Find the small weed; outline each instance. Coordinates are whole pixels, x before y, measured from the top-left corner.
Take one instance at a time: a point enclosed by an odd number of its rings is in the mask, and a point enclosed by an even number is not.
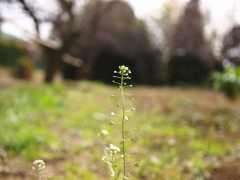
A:
[[[128,165],[127,160],[127,158],[133,158],[134,156],[127,153],[126,142],[129,141],[135,141],[134,132],[137,128],[129,129],[129,128],[126,123],[130,120],[131,117],[129,113],[136,110],[135,109],[134,107],[127,109],[126,104],[126,96],[131,96],[131,94],[126,93],[124,90],[125,88],[132,87],[132,85],[127,85],[126,80],[128,80],[132,78],[128,75],[132,73],[131,72],[128,67],[123,66],[119,66],[119,71],[115,71],[116,76],[112,76],[118,81],[113,80],[113,83],[117,84],[119,87],[121,101],[117,103],[117,107],[120,107],[122,110],[121,120],[120,122],[116,122],[112,121],[109,123],[112,125],[120,125],[121,127],[121,142],[120,140],[121,149],[118,147],[114,145],[110,144],[110,146],[106,149],[105,156],[103,156],[102,160],[107,164],[112,176],[114,180],[118,180],[120,178],[121,174],[121,169],[123,172],[122,179],[125,180],[129,179],[130,175],[130,174],[127,170],[126,166]],[[121,153],[122,162],[119,162],[119,157],[118,153]],[[138,167],[139,163],[137,162],[131,165]],[[116,116],[115,112],[110,113],[112,116]],[[112,95],[111,97],[113,98],[116,96]],[[134,100],[134,97],[129,99]]]
[[[46,169],[45,162],[42,160],[36,160],[33,162],[33,166],[32,168],[33,172],[33,176],[36,177],[36,180],[42,180],[45,176],[45,167]]]

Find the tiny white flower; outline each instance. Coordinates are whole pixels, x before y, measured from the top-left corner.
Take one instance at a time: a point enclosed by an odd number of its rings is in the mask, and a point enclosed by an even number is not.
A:
[[[112,114],[110,115],[115,116],[115,113],[113,112],[110,113]]]
[[[120,148],[111,144],[110,145],[109,149],[114,152],[120,152]]]
[[[104,162],[106,160],[106,156],[103,156],[102,159]]]
[[[101,130],[101,135],[104,136],[108,136],[109,134],[110,133],[106,130]]]
[[[35,160],[33,163],[33,165],[37,165],[38,167],[45,166],[45,162],[42,160]]]
[[[174,145],[175,144],[175,140],[176,139],[172,138],[168,140],[168,144],[170,145]]]
[[[46,168],[45,163],[43,160],[35,160],[33,163],[33,167],[32,168],[33,170],[36,169],[42,170]]]

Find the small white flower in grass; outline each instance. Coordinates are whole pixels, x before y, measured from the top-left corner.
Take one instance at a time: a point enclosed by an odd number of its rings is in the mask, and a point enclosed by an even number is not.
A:
[[[168,144],[171,146],[175,144],[175,140],[176,139],[172,138],[168,140]]]
[[[37,169],[41,170],[45,169],[46,165],[45,167],[45,162],[42,160],[35,160],[33,163],[33,169]]]
[[[114,152],[120,152],[120,148],[111,144],[110,145],[109,149]]]
[[[106,156],[103,156],[102,159],[104,161],[106,161]]]
[[[115,116],[115,113],[113,112],[110,113],[112,114],[110,115]]]
[[[106,130],[101,130],[101,136],[104,136],[105,137],[109,135],[109,132]]]

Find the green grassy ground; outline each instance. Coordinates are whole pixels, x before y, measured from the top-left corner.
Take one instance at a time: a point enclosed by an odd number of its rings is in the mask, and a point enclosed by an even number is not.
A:
[[[111,143],[116,145],[120,143],[119,132],[119,125],[110,126],[109,122],[113,117],[109,114],[113,111],[118,113],[117,103],[116,99],[111,99],[110,95],[118,93],[116,86],[110,86],[95,82],[84,81],[70,87],[59,85],[52,86],[48,85],[32,85],[26,84],[8,87],[0,89],[0,143],[2,167],[7,167],[11,170],[24,172],[26,179],[31,172],[31,162],[36,159],[43,159],[46,163],[46,172],[48,177],[59,180],[63,179],[72,180],[76,179],[93,180],[103,180],[110,179],[108,169],[101,160],[104,153],[104,147]],[[223,159],[230,157],[237,157],[240,152],[240,130],[240,115],[239,106],[240,100],[230,101],[221,94],[206,89],[157,87],[141,87],[129,88],[135,99],[133,106],[137,108],[129,122],[129,128],[137,128],[136,141],[129,144],[129,151],[136,156],[136,161],[140,162],[140,168],[130,168],[133,180],[141,179],[148,180],[170,180],[207,179],[210,175],[211,170],[218,167]],[[111,133],[108,138],[102,138],[98,135],[103,128]]]

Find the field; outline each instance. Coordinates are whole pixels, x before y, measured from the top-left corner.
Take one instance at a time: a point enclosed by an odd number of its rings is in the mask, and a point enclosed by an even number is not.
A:
[[[37,159],[43,159],[46,164],[46,176],[52,180],[102,180],[111,179],[107,168],[101,160],[106,146],[110,144],[120,144],[119,125],[110,126],[109,123],[112,119],[111,112],[118,114],[120,110],[117,106],[117,98],[111,98],[111,94],[119,94],[117,87],[95,82],[84,81],[76,83],[49,85],[44,85],[36,81],[37,83],[15,81],[10,83],[1,73],[3,79],[0,84],[0,179],[15,180],[33,179],[32,162]],[[135,101],[130,102],[136,109],[128,123],[129,128],[137,128],[135,135],[136,141],[129,144],[128,151],[136,156],[135,159],[141,163],[139,168],[128,167],[133,180],[203,180],[207,179],[214,180],[240,180],[240,174],[240,113],[239,109],[240,99],[233,101],[228,100],[222,93],[213,91],[209,89],[193,88],[136,86],[127,90],[134,95]],[[104,138],[99,135],[102,129],[109,131],[110,135]]]

